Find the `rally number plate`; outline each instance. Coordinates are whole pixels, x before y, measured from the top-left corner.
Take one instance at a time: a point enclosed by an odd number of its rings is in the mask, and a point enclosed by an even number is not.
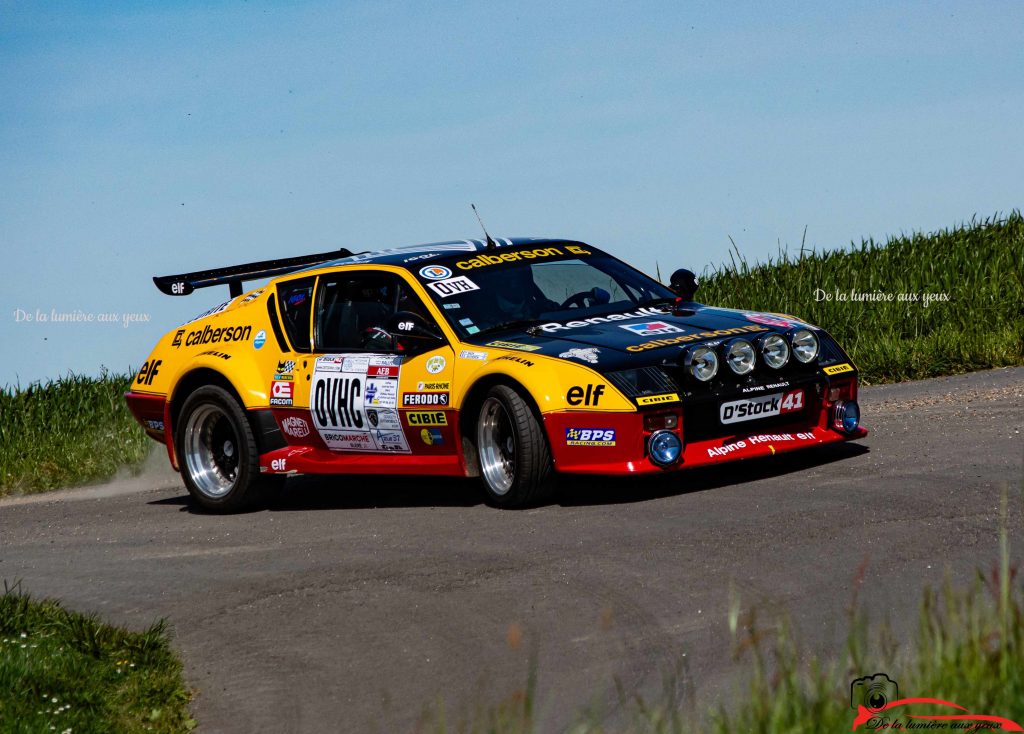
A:
[[[720,419],[723,424],[733,423],[780,415],[801,410],[804,406],[804,390],[790,391],[749,398],[723,403],[720,409]]]

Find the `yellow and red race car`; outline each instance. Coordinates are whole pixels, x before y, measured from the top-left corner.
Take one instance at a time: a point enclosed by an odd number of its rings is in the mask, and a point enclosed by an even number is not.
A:
[[[215,511],[234,511],[264,500],[293,474],[480,476],[489,502],[502,508],[536,504],[549,496],[559,472],[616,475],[659,473],[864,437],[857,401],[857,372],[851,360],[826,332],[790,316],[713,308],[693,301],[694,280],[674,291],[593,246],[570,240],[486,238],[354,254],[341,251],[154,278],[162,292],[181,297],[206,286],[229,285],[231,298],[164,336],[142,366],[126,399],[131,410],[150,436],[166,445],[170,460],[198,504]],[[270,277],[268,286],[243,294],[242,283]]]

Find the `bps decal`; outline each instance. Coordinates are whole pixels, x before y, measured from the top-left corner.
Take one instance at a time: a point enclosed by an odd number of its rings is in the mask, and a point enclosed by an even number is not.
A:
[[[611,447],[616,445],[616,430],[604,428],[565,428],[565,437],[566,445],[571,446],[602,447]]]

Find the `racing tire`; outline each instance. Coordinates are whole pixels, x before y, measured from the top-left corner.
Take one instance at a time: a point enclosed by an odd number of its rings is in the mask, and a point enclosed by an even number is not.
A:
[[[218,513],[238,512],[266,502],[284,486],[284,476],[260,476],[259,452],[253,431],[243,409],[229,392],[219,386],[204,386],[191,393],[183,404],[176,430],[176,446],[182,478],[193,500],[206,510]]]
[[[549,498],[555,489],[555,473],[545,433],[530,405],[518,392],[505,385],[496,385],[489,390],[481,404],[476,425],[476,441],[482,481],[490,504],[505,508],[515,508],[538,504]]]

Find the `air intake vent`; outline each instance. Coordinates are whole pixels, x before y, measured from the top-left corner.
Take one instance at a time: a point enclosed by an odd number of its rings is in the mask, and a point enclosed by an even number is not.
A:
[[[646,367],[607,373],[607,378],[622,392],[627,396],[633,398],[646,395],[660,394],[678,391],[679,387],[673,379],[658,367]]]

